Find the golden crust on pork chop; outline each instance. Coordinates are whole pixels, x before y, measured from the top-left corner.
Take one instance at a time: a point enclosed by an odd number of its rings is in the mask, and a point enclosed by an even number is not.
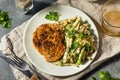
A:
[[[54,23],[50,23],[46,24],[43,24],[39,26],[33,34],[33,44],[36,49],[37,49],[40,54],[44,55],[45,59],[49,62],[53,62],[59,60],[63,55],[65,51],[64,36],[64,31],[62,30],[62,26],[56,23],[52,24]]]

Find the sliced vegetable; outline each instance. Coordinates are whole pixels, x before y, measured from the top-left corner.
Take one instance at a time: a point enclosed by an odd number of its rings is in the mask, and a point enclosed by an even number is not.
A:
[[[86,47],[82,48],[79,54],[79,57],[76,63],[77,66],[83,63],[82,60],[82,58],[85,53],[84,54],[85,48]]]
[[[77,17],[76,21],[74,22],[71,29],[69,30],[74,30],[77,26],[81,19],[80,17]]]
[[[73,39],[65,36],[66,46],[67,47],[63,57],[63,62],[65,63],[67,60],[67,54],[69,53],[72,43],[72,41]]]
[[[90,30],[89,23],[87,22],[83,22],[81,17],[75,17],[71,19],[67,19],[65,20],[59,21],[59,25],[60,23],[63,27],[65,32],[65,34],[66,50],[64,54],[62,59],[60,61],[64,62],[62,64],[62,66],[66,65],[70,65],[79,66],[80,64],[84,64],[86,61],[91,60],[92,60],[91,56],[94,51],[96,50],[95,47],[95,38],[93,36],[95,35],[92,35]]]

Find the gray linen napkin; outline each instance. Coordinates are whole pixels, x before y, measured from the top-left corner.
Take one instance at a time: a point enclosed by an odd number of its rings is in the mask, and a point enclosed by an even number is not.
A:
[[[108,59],[118,54],[120,51],[119,46],[120,48],[120,38],[118,37],[112,37],[102,34],[102,32],[101,32],[99,24],[100,24],[100,16],[101,18],[100,13],[102,3],[103,4],[102,0],[95,2],[91,2],[91,0],[87,1],[89,0],[59,0],[54,4],[59,4],[70,5],[79,9],[83,11],[89,15],[94,21],[97,27],[98,31],[100,35],[100,46],[98,52],[98,56],[97,54],[96,58],[92,64],[84,70],[83,71],[71,76],[67,77],[57,77],[49,75],[40,71],[38,72],[40,73],[47,78],[51,80],[75,80],[82,77],[84,75],[92,70]],[[0,49],[4,54],[9,54],[11,53],[7,50],[8,48],[13,49],[13,50],[16,54],[18,56],[28,62],[29,62],[25,54],[23,47],[23,37],[24,27],[26,26],[27,22],[27,21],[25,22],[11,31],[11,32],[5,35],[1,38]],[[29,79],[20,72],[14,68],[12,66],[13,73],[14,73],[17,80],[27,80]],[[11,46],[12,44],[13,48]]]

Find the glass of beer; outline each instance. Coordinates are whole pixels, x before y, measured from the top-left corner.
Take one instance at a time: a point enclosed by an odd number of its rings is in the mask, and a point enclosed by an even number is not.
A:
[[[104,33],[110,36],[115,36],[113,37],[120,36],[120,0],[108,0],[102,7],[102,23],[101,28],[103,32]]]

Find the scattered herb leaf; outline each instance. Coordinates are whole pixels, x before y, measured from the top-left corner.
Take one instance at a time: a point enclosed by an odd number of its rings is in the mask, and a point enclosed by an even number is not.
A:
[[[105,71],[99,71],[98,74],[98,78],[101,80],[120,80],[120,78],[114,78],[111,76],[110,76],[109,72]],[[90,80],[97,80],[93,77],[91,77]]]
[[[97,80],[93,77],[91,77],[90,80]]]
[[[98,73],[98,77],[102,80],[109,80],[110,76],[108,72],[99,71]]]
[[[5,11],[0,10],[0,24],[1,24],[3,28],[9,28],[7,29],[11,28],[11,20],[8,15],[8,12],[3,12]]]
[[[120,80],[120,78],[114,78],[111,76],[110,76],[109,72],[105,71],[107,72],[101,71],[98,72],[98,78],[99,76],[100,80]]]

